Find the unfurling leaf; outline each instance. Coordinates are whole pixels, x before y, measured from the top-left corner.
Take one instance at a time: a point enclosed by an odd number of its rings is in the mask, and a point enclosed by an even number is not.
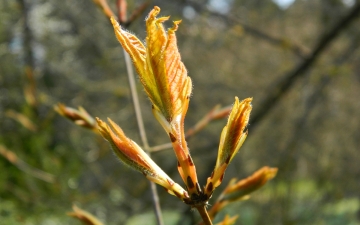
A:
[[[166,32],[162,23],[169,19],[169,17],[164,17],[156,18],[160,11],[159,7],[155,6],[153,10],[150,12],[146,21],[147,34],[146,41],[146,46],[134,35],[122,29],[116,20],[112,16],[111,21],[114,27],[115,33],[117,38],[123,47],[129,54],[132,59],[145,90],[153,105],[155,111],[163,117],[167,124],[164,128],[168,133],[169,123],[177,116],[186,113],[188,105],[188,98],[190,97],[192,88],[191,79],[187,76],[187,72],[178,51],[175,33],[181,21],[175,21],[173,27]]]
[[[144,174],[147,179],[164,187],[170,194],[174,195],[183,200],[188,199],[188,193],[178,184],[173,181],[135,142],[130,139],[126,137],[122,129],[115,123],[110,119],[108,119],[110,126],[104,122],[97,118],[98,129],[101,134],[110,144],[114,152],[119,158],[122,162],[134,169]]]
[[[252,98],[248,98],[240,102],[236,96],[235,102],[231,111],[227,124],[223,129],[221,134],[219,147],[217,159],[216,163],[215,168],[211,176],[207,179],[207,183],[205,189],[205,193],[210,196],[216,187],[218,187],[221,183],[226,169],[229,164],[242,145],[245,140],[247,136],[247,130],[245,133],[244,131],[249,121],[250,113],[252,109],[251,104]]]
[[[181,59],[177,46],[177,42],[175,32],[178,28],[180,21],[175,21],[173,27],[165,31],[163,24],[170,17],[155,17],[160,13],[160,8],[155,6],[146,19],[146,27],[147,33],[146,42],[146,46],[134,35],[122,29],[116,20],[112,17],[111,19],[115,32],[117,38],[123,47],[128,53],[132,59],[143,86],[152,104],[154,116],[159,122],[168,134],[173,146],[178,162],[178,170],[190,194],[200,194],[200,186],[197,179],[196,170],[189,153],[185,139],[184,128],[184,119],[188,108],[192,87],[191,79],[187,75],[187,71]]]

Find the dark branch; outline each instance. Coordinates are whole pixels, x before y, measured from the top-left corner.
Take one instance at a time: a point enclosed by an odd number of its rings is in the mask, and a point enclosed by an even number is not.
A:
[[[23,24],[24,44],[24,52],[25,56],[24,57],[25,65],[30,68],[34,68],[34,58],[32,48],[32,41],[33,37],[32,32],[29,25],[29,18],[28,13],[30,9],[30,6],[26,4],[25,0],[18,0],[22,13]]]
[[[262,31],[243,22],[239,19],[234,16],[230,16],[232,15],[218,13],[210,10],[206,7],[194,1],[189,0],[185,0],[185,3],[192,6],[198,13],[205,12],[209,13],[210,15],[218,17],[224,20],[225,21],[230,25],[241,25],[242,27],[246,32],[254,37],[264,40],[273,45],[279,46],[283,46],[286,45],[288,49],[294,53],[296,55],[302,58],[304,58],[305,54],[305,52],[302,47],[290,42],[285,38],[277,37],[273,36]]]
[[[334,27],[323,35],[320,39],[318,43],[314,48],[311,54],[305,58],[305,60],[297,66],[291,71],[287,73],[273,89],[267,92],[267,97],[262,103],[257,106],[258,110],[253,113],[251,117],[251,122],[252,128],[265,117],[275,106],[280,100],[290,89],[294,85],[295,81],[301,77],[311,66],[330,44],[345,28],[359,16],[360,12],[360,3],[357,3],[344,18],[337,23]]]

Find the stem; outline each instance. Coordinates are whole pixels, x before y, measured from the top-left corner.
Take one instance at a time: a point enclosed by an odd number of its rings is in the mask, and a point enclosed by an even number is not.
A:
[[[168,142],[170,143],[167,143],[151,147],[150,146],[149,152],[155,152],[167,149],[171,149],[172,147],[172,143]]]
[[[203,224],[206,225],[213,225],[213,224],[210,218],[206,209],[205,205],[201,205],[203,206],[196,206],[196,208],[201,216],[203,220]]]
[[[141,109],[135,83],[134,73],[132,65],[131,60],[127,52],[123,49],[127,71],[132,98],[138,126],[139,131],[143,146],[146,152],[150,155],[148,142],[145,130],[141,112]],[[158,225],[163,225],[164,223],[162,218],[162,214],[158,195],[155,183],[149,181],[151,189],[155,214],[157,222]]]

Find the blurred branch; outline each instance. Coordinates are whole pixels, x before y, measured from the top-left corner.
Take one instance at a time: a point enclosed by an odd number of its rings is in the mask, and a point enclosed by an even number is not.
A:
[[[100,220],[90,213],[86,211],[81,209],[75,205],[73,205],[73,212],[66,213],[68,214],[66,215],[76,218],[82,222],[86,225],[103,225],[103,224]]]
[[[123,52],[125,60],[131,93],[134,108],[138,125],[140,135],[144,149],[149,153],[149,146],[146,134],[142,117],[141,112],[138,95],[136,89],[135,78],[131,61],[130,57],[123,48]],[[129,21],[127,18],[127,5],[126,0],[117,0],[117,10],[118,20],[124,27],[128,27],[133,21],[135,19],[144,11],[147,5],[147,1],[138,8],[138,9],[134,11],[132,16]],[[161,211],[160,203],[155,183],[149,181],[150,185],[153,199],[154,210],[158,225],[162,225],[164,224]],[[107,0],[101,0],[103,4],[99,4],[105,13],[104,7],[108,7]],[[108,17],[114,16],[114,13],[112,11],[112,15],[106,13],[104,14]]]
[[[127,52],[123,49],[127,71],[131,93],[134,108],[138,125],[138,127],[143,146],[145,151],[150,155],[149,148],[150,150],[146,134],[142,117],[141,108],[139,102],[139,100],[136,88],[135,79],[134,73],[131,60],[130,57]],[[159,225],[163,225],[164,223],[162,217],[162,215],[158,193],[156,188],[156,184],[152,182],[149,182],[151,188],[154,208],[155,214],[157,220],[157,224]]]
[[[220,105],[216,105],[216,106],[200,119],[194,126],[190,128],[186,131],[185,136],[187,139],[191,137],[206,127],[211,121],[219,119],[226,118],[229,114],[232,108],[232,106],[228,106],[221,108],[220,109]],[[172,148],[172,143],[164,143],[166,144],[159,145],[152,147],[148,148],[150,152],[154,152]]]
[[[117,0],[116,2],[117,6],[117,10],[118,14],[117,18],[118,18],[120,24],[122,24],[126,22],[127,20],[127,4],[126,0]]]
[[[171,149],[172,147],[172,143],[170,142],[168,143],[167,143],[159,145],[154,146],[149,148],[149,151],[152,152],[163,151],[161,150]]]
[[[211,121],[224,118],[227,118],[232,108],[232,106],[227,106],[223,108],[220,108],[220,105],[217,105],[211,110],[201,119],[192,127],[187,130],[186,133],[186,137],[188,138],[199,132],[201,130],[205,128]]]
[[[145,10],[149,5],[151,1],[149,0],[147,0],[135,9],[133,11],[128,20],[124,23],[124,27],[129,27],[133,21],[135,21]]]
[[[283,154],[278,163],[277,164],[280,169],[279,175],[281,180],[286,180],[287,184],[287,189],[286,189],[288,197],[282,199],[283,213],[283,223],[286,224],[290,220],[289,215],[291,211],[291,203],[293,184],[293,179],[292,181],[293,173],[295,168],[293,167],[296,163],[299,149],[297,144],[302,143],[303,135],[307,129],[307,122],[311,114],[320,101],[331,81],[336,77],[329,74],[323,74],[318,84],[312,89],[314,90],[307,98],[305,103],[304,112],[295,122],[294,130],[291,133],[291,135],[286,145],[280,150]],[[348,60],[359,47],[360,41],[360,33],[354,36],[354,41],[350,43],[343,53],[336,58],[333,63],[336,66],[340,66]]]
[[[30,175],[37,178],[47,182],[50,183],[54,183],[55,179],[55,176],[53,175],[38,169],[32,167],[25,162],[20,159],[15,153],[7,149],[6,150],[6,146],[0,145],[0,155],[1,155],[5,158],[11,163],[17,167],[21,170]]]
[[[25,74],[27,78],[27,83],[24,88],[24,94],[26,102],[32,107],[35,108],[37,105],[38,104],[36,96],[36,82],[33,69],[31,68],[33,67],[26,67],[25,70]]]
[[[24,92],[25,98],[27,102],[32,108],[33,112],[38,112],[36,107],[37,103],[36,96],[36,83],[34,77],[35,59],[33,50],[32,45],[33,39],[33,35],[29,23],[29,16],[28,14],[30,10],[30,3],[28,3],[24,0],[18,0],[22,14],[23,26],[23,54],[24,54],[23,58],[25,66],[24,69],[27,81],[24,88]]]
[[[285,46],[296,55],[302,58],[304,58],[306,54],[304,48],[294,43],[290,42],[290,40],[286,38],[278,37],[273,36],[262,31],[243,22],[239,19],[234,16],[231,15],[218,13],[210,10],[208,7],[193,0],[184,0],[185,3],[191,5],[198,13],[205,12],[209,13],[210,15],[218,17],[222,19],[228,23],[230,25],[241,25],[244,30],[249,34],[257,38],[262,39],[273,45],[284,47]]]
[[[132,13],[128,19],[127,12],[127,4],[126,0],[117,0],[118,21],[122,27],[128,28],[132,23],[134,21],[142,14],[149,5],[150,4],[150,0],[148,0],[144,2],[139,6],[132,11]]]
[[[116,0],[117,17],[115,14],[108,4],[107,0],[93,0],[95,4],[99,6],[99,8],[101,8],[103,12],[108,18],[112,17],[116,17],[121,25],[126,28],[130,26],[132,23],[134,21],[141,15],[148,6],[151,2],[148,0],[143,3],[135,9],[133,11],[129,18],[127,16],[127,4],[126,0]]]
[[[24,58],[25,64],[27,67],[34,68],[34,57],[32,49],[32,37],[33,37],[28,21],[29,23],[28,13],[30,9],[29,5],[27,4],[25,0],[18,0],[22,13],[23,24],[24,46],[24,50],[25,56]]]
[[[129,54],[123,48],[123,53],[125,58],[125,62],[129,83],[132,99],[136,117],[136,121],[137,121],[142,144],[146,152],[150,155],[149,149],[149,143],[146,135],[144,123],[141,113],[141,109],[139,101],[139,97],[137,93],[135,81],[135,77],[134,72]],[[156,188],[156,184],[152,182],[149,182],[151,190],[153,201],[154,210],[156,219],[158,225],[163,225],[164,223],[161,210],[160,204],[159,195]],[[127,27],[134,21],[127,20],[126,13],[127,12],[126,7],[126,0],[118,0],[119,4],[118,5],[118,9],[119,21],[125,23],[124,26]],[[136,12],[139,14],[145,9],[147,5],[143,4],[142,10]],[[125,19],[125,21],[121,21],[121,18]],[[137,19],[137,16],[132,18],[133,19]]]
[[[109,6],[107,2],[107,0],[93,0],[95,4],[96,4],[102,9],[104,14],[109,18],[113,16],[115,17],[115,15],[111,8]]]
[[[27,117],[23,114],[22,114],[10,109],[11,110],[7,110],[5,113],[6,116],[11,118],[15,120],[21,124],[23,126],[29,130],[35,132],[37,130],[37,126]]]
[[[261,121],[276,104],[289,90],[294,84],[296,80],[302,76],[313,64],[316,60],[338,35],[352,22],[359,16],[360,8],[360,4],[358,1],[357,3],[343,19],[338,22],[334,27],[327,32],[323,34],[318,43],[307,56],[303,56],[303,52],[299,46],[295,46],[292,51],[296,52],[299,50],[304,59],[303,62],[296,66],[283,77],[274,88],[267,92],[267,96],[258,106],[256,111],[252,114],[250,123],[253,129],[256,124]],[[210,11],[205,6],[190,0],[185,0],[186,3],[191,5],[196,11],[200,12],[205,11],[225,19],[229,22],[235,23],[240,23],[244,28],[256,35],[277,44],[283,43],[284,39],[276,38],[270,36],[254,28],[245,26],[241,22],[234,18],[229,16]],[[156,148],[157,151],[160,148]]]
[[[138,127],[140,134],[140,135],[144,149],[147,150],[149,149],[149,146],[146,133],[145,131],[144,124],[141,111],[138,95],[136,88],[135,77],[130,57],[127,52],[123,49],[123,54],[124,54],[127,71],[131,93],[134,108],[137,122],[138,122]]]
[[[357,3],[344,18],[339,21],[334,27],[324,34],[323,34],[318,43],[313,49],[311,53],[307,56],[303,62],[296,66],[282,78],[276,86],[267,92],[267,97],[255,108],[259,109],[252,114],[250,125],[252,125],[252,129],[254,129],[254,125],[258,124],[275,106],[280,100],[290,89],[294,85],[296,80],[303,76],[306,71],[313,65],[316,60],[324,51],[339,34],[352,22],[359,16],[360,10],[360,3]]]

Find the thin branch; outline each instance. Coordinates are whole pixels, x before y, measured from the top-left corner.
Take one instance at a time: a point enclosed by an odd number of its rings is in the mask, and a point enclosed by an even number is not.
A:
[[[138,94],[137,94],[135,82],[134,73],[131,60],[130,57],[127,52],[123,49],[127,71],[132,98],[137,121],[140,135],[142,142],[144,148],[148,153],[150,156],[149,147],[149,146],[146,134],[142,117],[141,108],[139,102]],[[164,223],[162,217],[161,209],[158,195],[156,187],[156,184],[150,181],[150,185],[151,189],[155,213],[158,225],[163,225]]]
[[[125,28],[126,27],[130,26],[132,22],[136,20],[145,10],[149,5],[150,4],[150,0],[147,0],[135,9],[133,11],[129,18],[124,24]]]
[[[33,121],[23,114],[17,112],[11,109],[10,109],[5,112],[5,114],[6,116],[13,119],[18,122],[23,126],[29,130],[34,132],[38,129],[36,124]]]
[[[26,2],[25,0],[18,0],[20,7],[21,7],[24,26],[24,31],[23,29],[24,36],[23,41],[24,39],[24,48],[25,54],[24,59],[26,67],[33,68],[34,68],[35,63],[34,62],[34,56],[32,48],[32,39],[33,37],[32,32],[29,25],[29,18],[28,13],[30,9],[30,7]]]
[[[117,6],[118,18],[120,24],[122,24],[126,22],[127,20],[127,1],[125,0],[117,0],[116,2]]]
[[[86,211],[78,207],[74,204],[72,208],[73,208],[73,212],[71,212],[67,213],[67,215],[78,219],[78,220],[83,222],[83,224],[92,225],[104,225],[97,217]]]
[[[26,81],[24,87],[24,91],[25,99],[28,104],[31,108],[33,115],[38,115],[36,91],[36,81],[34,75],[35,62],[35,58],[33,48],[33,33],[29,21],[29,13],[31,9],[31,2],[23,0],[18,0],[22,14],[23,26],[23,46],[22,53],[23,51],[24,68],[24,72],[26,76]]]
[[[191,137],[206,127],[211,121],[219,119],[226,118],[229,114],[232,108],[232,105],[221,108],[220,109],[220,105],[217,105],[212,109],[205,115],[193,126],[186,131],[185,135],[186,139],[190,138]],[[166,143],[164,144],[159,145],[152,147],[150,147],[149,150],[150,152],[154,152],[172,148],[172,143]]]
[[[302,138],[301,134],[305,134],[304,130],[306,129],[307,123],[306,123],[310,115],[321,99],[323,92],[324,94],[329,85],[336,77],[328,74],[324,74],[319,82],[313,89],[313,93],[306,98],[304,112],[295,122],[294,130],[287,144],[281,150],[286,153],[286,156],[282,157],[277,165],[283,167],[279,169],[282,171],[281,174],[286,174],[290,177],[290,167],[292,162],[297,159],[294,158],[297,153],[298,148],[296,146],[300,142],[302,142]],[[333,65],[340,67],[352,56],[359,47],[360,41],[360,33],[355,36],[354,41],[348,45],[344,52],[337,57],[333,62]]]
[[[38,169],[33,167],[29,165],[18,157],[15,153],[7,149],[2,145],[0,145],[0,154],[19,169],[28,174],[39,179],[49,183],[54,183],[55,179],[55,176],[51,174]]]
[[[114,12],[112,10],[109,6],[107,2],[107,0],[93,0],[95,4],[96,4],[102,9],[104,14],[109,18],[112,16],[115,16]]]
[[[154,146],[149,148],[149,152],[155,152],[164,150],[169,149],[173,148],[172,147],[172,143],[170,142],[163,144]]]
[[[185,134],[186,138],[188,138],[194,135],[206,127],[211,121],[224,118],[228,118],[226,117],[230,114],[232,107],[233,106],[228,106],[221,108],[220,109],[220,105],[217,105],[212,109],[205,115],[192,127],[187,130]]]
[[[331,30],[323,35],[320,39],[318,43],[314,48],[311,54],[306,57],[305,60],[285,75],[279,83],[271,90],[267,92],[267,96],[265,100],[255,108],[259,109],[253,113],[250,124],[252,125],[252,129],[254,129],[254,126],[260,122],[275,106],[280,100],[290,89],[295,83],[314,63],[317,59],[337,36],[352,22],[359,16],[360,12],[360,3],[357,3],[344,18],[337,23]]]
[[[138,95],[136,89],[135,78],[131,60],[127,52],[123,48],[123,53],[124,55],[127,72],[133,103],[134,109],[136,116],[139,131],[143,146],[146,152],[150,155],[148,142],[145,130],[140,107]],[[155,183],[149,182],[150,184],[152,195],[155,214],[158,225],[163,225],[164,223],[162,217],[161,209],[158,195]],[[132,21],[127,21],[127,7],[126,0],[117,0],[117,9],[118,21],[125,23],[123,26],[128,27]],[[94,0],[103,10],[106,16],[108,17],[115,16],[108,5],[107,0]],[[137,11],[135,14],[141,13],[145,8],[148,4],[142,4],[143,7],[139,7],[141,11]],[[138,18],[133,16],[132,19]]]
[[[34,75],[34,71],[32,67],[28,66],[25,69],[25,73],[27,80],[26,84],[24,86],[24,94],[26,102],[34,109],[35,109],[38,104],[37,96],[36,91],[37,93],[36,84],[36,80]]]
[[[138,96],[136,89],[135,78],[131,60],[130,57],[127,52],[123,49],[123,54],[124,54],[127,71],[129,82],[130,89],[132,97],[135,112],[137,123],[138,121],[138,127],[140,134],[140,135],[144,149],[146,150],[150,147],[149,146],[144,126],[144,124],[142,116],[141,109]]]

